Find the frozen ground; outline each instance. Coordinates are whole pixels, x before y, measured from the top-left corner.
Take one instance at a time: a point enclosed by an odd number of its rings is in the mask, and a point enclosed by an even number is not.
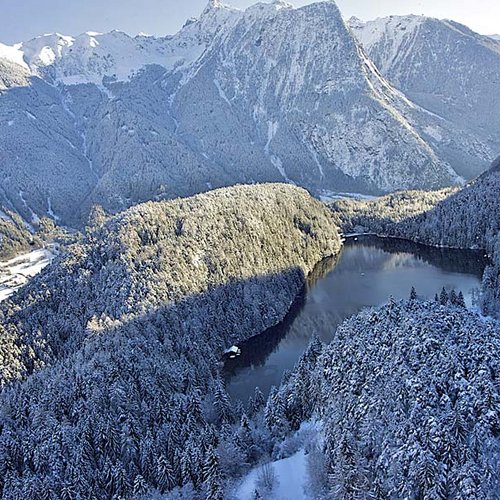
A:
[[[0,262],[0,302],[6,299],[49,264],[56,255],[55,249],[51,248],[47,248],[34,251],[17,257],[7,262]]]
[[[346,198],[350,199],[359,200],[364,200],[368,201],[371,200],[376,199],[376,196],[368,195],[359,193],[339,192],[334,192],[325,190],[320,193],[319,199],[325,203],[331,202]]]
[[[308,498],[303,491],[306,486],[307,477],[306,472],[306,456],[303,449],[288,458],[274,462],[271,464],[277,479],[277,485],[268,500],[277,500],[307,500]],[[237,490],[235,497],[241,500],[253,500],[260,471],[263,466],[260,466],[253,469],[245,478]]]

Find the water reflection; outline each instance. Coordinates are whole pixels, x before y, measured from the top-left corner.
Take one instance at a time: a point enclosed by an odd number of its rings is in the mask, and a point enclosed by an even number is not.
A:
[[[473,291],[480,286],[480,280],[487,261],[481,252],[433,248],[401,240],[371,237],[348,238],[341,254],[335,259],[328,259],[320,263],[309,277],[304,290],[282,323],[251,339],[241,345],[242,355],[225,362],[225,372],[228,382],[228,390],[233,397],[245,400],[252,395],[257,385],[266,394],[272,385],[278,385],[284,371],[292,368],[309,343],[312,336],[316,335],[325,342],[331,340],[333,332],[342,321],[366,307],[383,304],[391,294],[397,298],[406,298],[413,285],[420,296],[431,298],[443,287],[463,291],[467,304],[471,304]]]

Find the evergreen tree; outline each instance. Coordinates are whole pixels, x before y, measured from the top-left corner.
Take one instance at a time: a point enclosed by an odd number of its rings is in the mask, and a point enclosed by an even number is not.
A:
[[[262,392],[258,386],[255,389],[253,398],[252,399],[252,406],[251,408],[252,414],[255,414],[263,408],[266,402],[265,398]]]
[[[249,450],[253,444],[252,431],[250,426],[250,422],[246,414],[243,414],[240,421],[240,424],[237,435],[238,439],[243,450]]]
[[[158,489],[163,493],[167,492],[174,487],[175,481],[174,472],[168,459],[163,454],[159,456],[157,466],[157,479]]]
[[[139,497],[147,494],[149,489],[147,483],[144,478],[141,474],[137,474],[135,478],[133,484],[133,492],[134,496]]]
[[[232,423],[234,414],[232,407],[231,401],[229,395],[225,389],[223,381],[219,377],[214,384],[214,400],[213,402],[216,413],[217,419],[219,424],[228,423]]]
[[[281,395],[277,388],[273,385],[264,411],[264,420],[267,428],[275,438],[279,438],[281,439],[289,432],[289,424],[286,417],[286,408]]]
[[[410,300],[413,301],[417,299],[417,294],[414,286],[412,286],[410,294]]]
[[[222,476],[220,470],[218,457],[214,449],[210,449],[207,454],[203,468],[203,476],[207,493],[206,500],[223,500]]]

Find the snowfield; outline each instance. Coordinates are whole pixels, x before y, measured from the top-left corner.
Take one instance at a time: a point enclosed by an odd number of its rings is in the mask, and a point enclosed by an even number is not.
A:
[[[0,302],[5,300],[33,277],[42,271],[53,259],[57,253],[54,248],[45,248],[28,253],[17,257],[9,261],[0,263]]]

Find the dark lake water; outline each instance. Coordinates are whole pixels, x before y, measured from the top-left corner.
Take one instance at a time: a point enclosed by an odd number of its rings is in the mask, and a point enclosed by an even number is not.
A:
[[[467,305],[471,306],[480,284],[487,261],[482,252],[432,248],[401,240],[365,236],[348,239],[340,256],[322,262],[311,275],[303,293],[298,299],[282,323],[240,345],[242,356],[226,361],[225,368],[228,390],[233,399],[248,400],[258,385],[266,396],[272,385],[278,385],[285,370],[292,369],[315,334],[324,342],[330,341],[337,326],[344,320],[366,307],[385,304],[391,295],[397,298],[407,298],[413,285],[420,297],[433,298],[443,287],[463,292]]]

